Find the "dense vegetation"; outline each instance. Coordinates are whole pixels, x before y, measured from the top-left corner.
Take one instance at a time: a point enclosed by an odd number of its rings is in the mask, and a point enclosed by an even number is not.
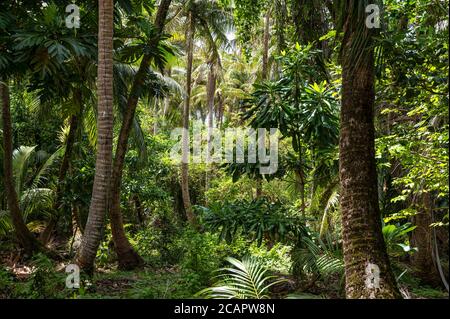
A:
[[[72,1],[79,9],[78,26],[74,9],[66,10],[69,1],[10,0],[0,2],[0,102],[2,108],[0,162],[0,298],[448,298],[449,217],[448,182],[448,0],[273,0],[126,0]],[[186,132],[202,132],[208,158],[216,137],[233,128],[278,129],[277,165],[275,171],[265,172],[263,163],[251,160],[247,152],[244,161],[175,161],[172,148],[185,142]],[[81,280],[79,288],[65,287],[69,263],[81,268]],[[184,128],[181,138],[174,139],[175,128]],[[180,157],[189,155],[184,147]]]

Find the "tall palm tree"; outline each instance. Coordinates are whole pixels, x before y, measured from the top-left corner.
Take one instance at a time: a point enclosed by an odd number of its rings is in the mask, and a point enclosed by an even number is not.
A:
[[[108,209],[110,180],[112,164],[113,119],[113,21],[114,7],[113,0],[99,0],[98,60],[97,90],[98,102],[98,133],[97,144],[96,165],[92,195],[89,213],[79,252],[77,258],[78,265],[88,272],[92,272],[98,247],[101,241],[102,237],[105,215]]]
[[[373,36],[376,30],[367,28],[365,24],[365,8],[371,1],[344,0],[340,2],[341,25],[344,32],[342,47],[342,101],[340,123],[339,161],[340,185],[340,203],[342,212],[343,248],[345,266],[346,288],[346,294],[348,298],[401,298],[397,285],[391,269],[381,229],[381,217],[378,200],[377,177],[375,158],[374,137],[374,67]],[[373,278],[372,269],[379,269],[378,278]]]
[[[0,72],[2,75],[0,78],[0,102],[2,109],[3,139],[3,174],[4,190],[6,194],[7,204],[16,236],[20,244],[24,249],[26,253],[30,255],[44,248],[34,237],[28,229],[24,221],[20,208],[18,195],[14,185],[13,174],[13,147],[12,124],[10,108],[9,85],[9,80],[11,76],[20,74],[23,69],[20,62],[16,63],[14,55],[15,46],[12,36],[17,27],[16,22],[29,16],[30,11],[12,10],[10,4],[5,3],[1,3],[0,8],[2,15],[0,19],[1,25],[0,31],[0,36],[2,43],[0,50]]]
[[[193,54],[193,45],[195,29],[195,23],[192,11],[189,11],[187,20],[186,41],[187,61],[186,70],[187,68],[186,77],[186,87],[185,92],[186,92],[183,110],[182,150],[181,177],[181,187],[183,203],[187,218],[191,225],[196,226],[197,222],[192,210],[189,191],[189,168],[188,164],[189,150],[189,118],[190,108],[191,88],[192,76]]]
[[[25,12],[19,23],[20,28],[14,34],[14,43],[12,48],[21,54],[17,54],[15,62],[28,66],[24,70],[30,78],[30,89],[39,93],[39,113],[50,115],[49,109],[55,110],[55,101],[60,106],[63,116],[70,116],[68,137],[66,142],[65,153],[61,162],[54,204],[54,211],[45,229],[41,234],[40,238],[45,246],[58,221],[63,191],[62,187],[71,161],[72,151],[81,117],[83,101],[86,97],[84,92],[91,92],[85,84],[91,84],[93,77],[90,66],[95,56],[95,43],[92,39],[91,33],[96,28],[87,15],[91,15],[92,10],[86,9],[85,22],[82,26],[81,32],[76,33],[70,29],[60,27],[65,15],[61,8],[53,3],[43,8],[22,8]],[[39,52],[48,52],[48,54],[39,54]]]
[[[0,81],[0,98],[2,105],[3,137],[3,148],[4,182],[7,201],[11,217],[17,239],[27,254],[32,254],[42,249],[40,244],[28,229],[24,221],[20,210],[18,196],[14,185],[13,174],[12,127],[10,110],[9,91],[7,83]]]
[[[195,216],[192,210],[189,191],[189,166],[188,162],[189,156],[189,141],[188,137],[189,131],[190,102],[191,96],[194,38],[197,31],[205,39],[212,50],[217,57],[217,51],[216,40],[222,43],[226,43],[227,39],[226,34],[231,24],[229,16],[215,1],[199,0],[191,0],[186,3],[185,11],[186,23],[187,27],[186,32],[186,83],[185,98],[183,110],[182,160],[181,169],[181,186],[184,209],[189,223],[195,227],[197,223]]]
[[[162,0],[159,6],[155,19],[156,35],[152,37],[147,45],[149,53],[145,54],[142,59],[139,68],[134,77],[133,81],[127,101],[119,136],[113,164],[112,177],[110,189],[111,193],[111,205],[109,210],[109,214],[111,221],[111,228],[116,252],[118,256],[119,267],[123,269],[132,269],[142,264],[143,260],[133,248],[127,239],[123,225],[123,220],[120,208],[120,192],[122,181],[122,176],[129,135],[130,135],[139,98],[143,89],[150,64],[152,60],[157,54],[151,55],[158,51],[158,46],[163,34],[163,30],[168,11],[172,0]]]

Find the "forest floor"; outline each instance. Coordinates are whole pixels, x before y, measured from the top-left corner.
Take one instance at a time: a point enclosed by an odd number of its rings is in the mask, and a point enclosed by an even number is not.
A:
[[[18,263],[13,268],[9,268],[14,275],[11,282],[17,291],[15,295],[20,298],[34,296],[34,292],[27,290],[36,288],[36,280],[44,286],[38,288],[36,292],[45,296],[36,296],[37,298],[76,298],[97,299],[101,298],[114,299],[118,298],[155,299],[189,299],[194,297],[192,292],[196,289],[190,285],[189,278],[185,278],[181,270],[178,266],[157,269],[149,267],[134,271],[119,271],[115,267],[107,268],[99,268],[92,278],[83,280],[80,289],[69,289],[64,287],[65,273],[63,264],[57,264],[54,268],[58,275],[52,275],[44,279],[38,279],[33,275],[35,268],[32,264]],[[333,288],[327,287],[326,283],[319,281],[299,291],[277,291],[275,298],[285,298],[288,292],[293,298],[308,299],[324,298],[329,299],[338,299],[343,297]],[[449,299],[448,293],[440,289],[408,283],[401,285],[401,289],[412,299]],[[13,297],[6,295],[2,296],[2,287],[0,282],[0,298]],[[52,291],[51,295],[45,295],[46,290]]]
[[[199,285],[198,274],[185,272],[181,265],[166,266],[152,264],[149,260],[144,268],[132,271],[122,271],[118,269],[116,263],[109,263],[97,268],[93,277],[81,276],[80,289],[70,289],[65,287],[66,276],[65,267],[72,261],[68,258],[57,262],[43,256],[29,260],[20,259],[18,253],[8,245],[0,247],[0,265],[4,265],[4,269],[0,269],[0,298],[49,298],[116,299],[120,298],[143,299],[185,299],[196,298],[195,293],[206,287]],[[271,294],[273,298],[287,298],[310,299],[324,298],[329,299],[343,299],[342,278],[329,278],[325,280],[318,279],[311,281],[298,282],[292,275],[275,274],[286,278],[288,282],[280,286],[274,286]],[[448,293],[442,289],[421,285],[415,277],[406,273],[402,278],[400,287],[404,296],[414,299],[449,299]]]

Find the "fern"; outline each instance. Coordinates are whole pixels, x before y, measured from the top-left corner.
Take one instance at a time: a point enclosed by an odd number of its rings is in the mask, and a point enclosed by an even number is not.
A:
[[[293,262],[294,271],[300,271],[301,273],[326,277],[335,274],[343,275],[344,265],[341,251],[337,244],[337,242],[330,234],[326,234],[324,240],[320,238],[312,238],[304,237],[301,241],[301,247],[296,249],[293,254]]]
[[[266,274],[267,270],[260,264],[256,258],[245,258],[241,261],[231,257],[225,258],[233,267],[220,269],[225,273],[217,277],[221,278],[214,287],[210,287],[203,290],[195,295],[213,299],[265,299],[269,298],[269,288],[286,280],[277,280],[270,282],[276,276],[269,276]]]

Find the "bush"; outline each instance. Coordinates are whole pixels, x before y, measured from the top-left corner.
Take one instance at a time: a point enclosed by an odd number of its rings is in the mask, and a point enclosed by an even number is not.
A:
[[[2,267],[0,267],[0,299],[12,298],[13,290],[12,291],[13,283],[13,279],[14,279],[12,275],[6,268]]]
[[[251,201],[246,200],[242,200],[231,202],[218,202],[211,204],[209,208],[196,206],[196,209],[200,214],[202,222],[208,231],[220,233],[220,238],[230,243],[237,236],[241,234],[250,240],[256,240],[260,246],[265,239],[273,244],[277,242],[297,242],[299,239],[307,234],[307,230],[300,217],[290,210],[288,206],[280,202],[273,202],[266,198],[259,198]]]
[[[48,257],[41,253],[39,253],[33,257],[31,264],[34,269],[27,281],[16,285],[14,292],[15,297],[22,298],[44,299],[47,298],[59,298],[64,297],[63,290],[64,292],[65,279],[65,275],[56,272],[53,263]]]

